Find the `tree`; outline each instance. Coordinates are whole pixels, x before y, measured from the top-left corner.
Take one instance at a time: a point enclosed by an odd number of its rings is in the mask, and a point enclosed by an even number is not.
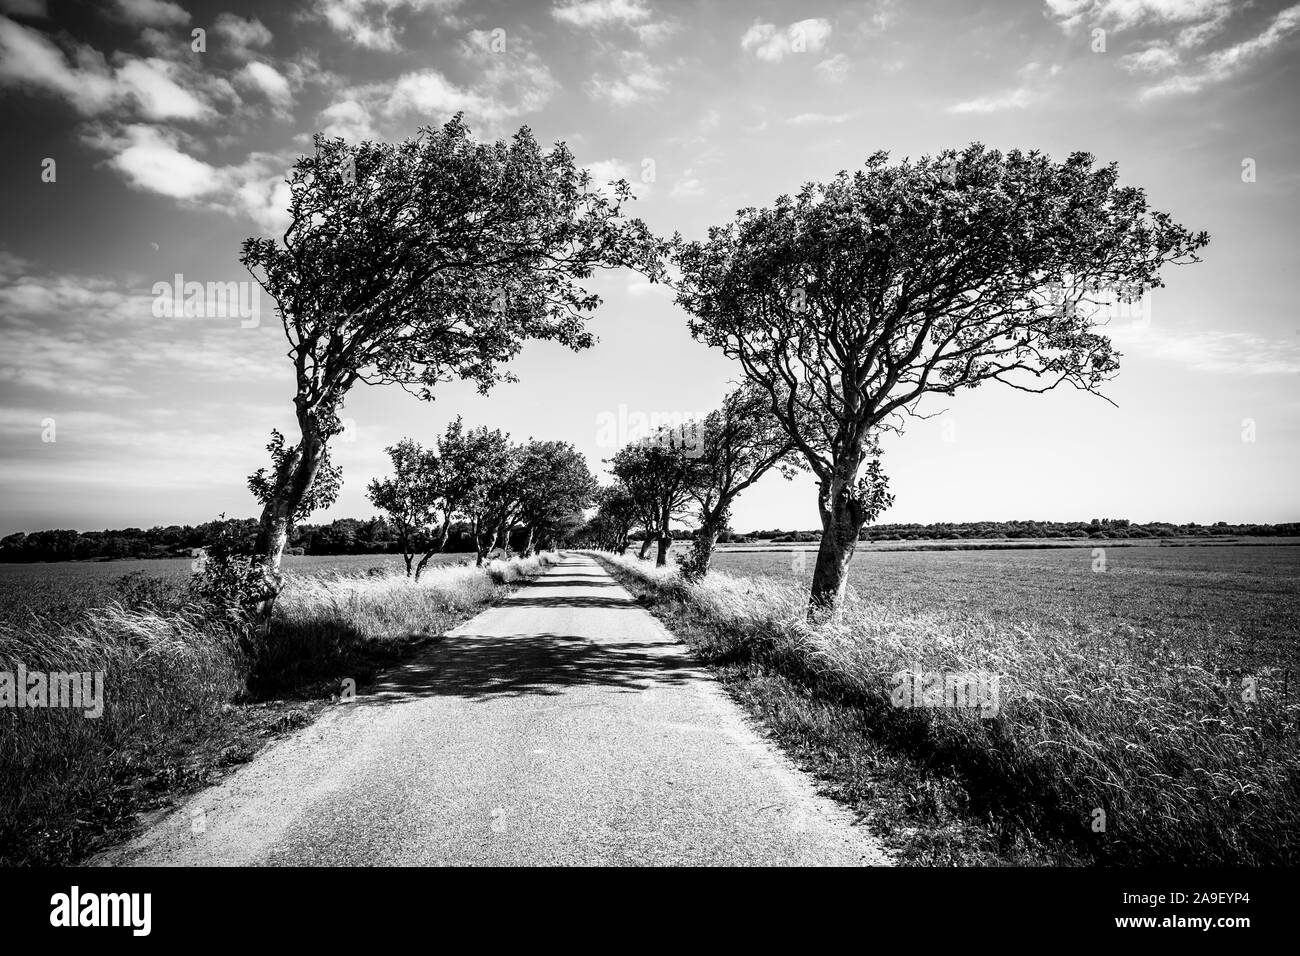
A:
[[[299,440],[273,449],[274,469],[254,476],[254,491],[263,504],[255,557],[265,570],[270,593],[258,611],[264,629],[280,584],[280,558],[294,522],[331,497],[315,489],[321,475],[336,489],[327,464],[327,442],[343,428],[338,413],[354,384],[397,384],[428,401],[436,384],[457,378],[473,380],[483,392],[511,376],[501,368],[530,339],[555,340],[576,350],[592,344],[584,322],[601,301],[580,284],[599,268],[629,266],[655,279],[662,274],[662,247],[641,222],[621,214],[631,188],[622,180],[609,191],[595,187],[562,143],[544,153],[525,126],[507,142],[475,143],[459,115],[438,129],[427,128],[400,144],[367,141],[355,146],[317,133],[313,155],[300,157],[289,176],[291,222],[281,239],[251,238],[243,243],[241,260],[275,303],[284,328],[296,377],[295,412]]]
[[[596,493],[597,509],[589,523],[589,529],[596,545],[621,555],[626,552],[630,532],[637,519],[637,507],[632,495],[623,483],[617,482],[613,485],[600,488]]]
[[[445,505],[442,491],[443,469],[436,453],[425,449],[411,439],[404,438],[386,450],[393,464],[393,476],[370,482],[367,496],[375,506],[388,514],[396,531],[398,543],[403,555],[407,576],[418,580],[430,557],[445,545],[450,512],[437,535],[430,529],[438,515],[439,507]],[[422,552],[422,558],[413,566],[415,554]]]
[[[517,466],[517,449],[510,443],[508,434],[482,427],[465,431],[459,417],[440,441],[439,446],[443,467],[447,474],[455,476],[457,487],[449,490],[448,501],[454,496],[454,509],[469,520],[477,557],[476,563],[481,566],[498,534],[503,514],[509,503],[502,500],[511,490]]]
[[[802,464],[795,452],[795,443],[772,414],[767,391],[747,382],[728,394],[720,407],[704,418],[696,446],[701,453],[691,463],[687,492],[698,508],[699,525],[689,558],[682,562],[682,573],[691,580],[707,574],[719,535],[727,526],[731,507],[736,497],[775,466],[789,479]]]
[[[521,495],[519,517],[528,525],[528,538],[523,550],[525,555],[531,554],[534,539],[554,540],[569,517],[589,506],[596,491],[596,482],[589,469],[585,458],[572,444],[558,441],[530,441],[524,450],[520,470]]]
[[[1142,189],[1120,185],[1116,165],[1095,168],[1091,155],[1077,152],[1058,164],[1036,151],[1002,153],[977,145],[891,166],[886,153],[875,153],[857,173],[842,172],[826,184],[809,183],[793,198],[781,195],[770,209],[743,209],[733,223],[710,229],[706,242],[675,241],[675,260],[683,275],[676,300],[689,314],[692,335],[739,361],[747,378],[767,392],[774,413],[818,477],[823,534],[811,588],[810,611],[839,605],[859,531],[888,504],[878,461],[866,462],[882,430],[895,429],[927,393],[952,394],[994,379],[1028,392],[1045,392],[1064,383],[1095,394],[1118,368],[1118,356],[1104,332],[1103,310],[1112,300],[1131,301],[1162,283],[1158,271],[1168,262],[1192,262],[1209,237],[1190,233],[1164,213],[1149,210]]]
[[[627,489],[635,505],[639,521],[644,524],[647,537],[640,556],[645,557],[652,535],[658,540],[657,566],[665,565],[672,540],[670,528],[671,519],[683,517],[688,503],[691,475],[691,459],[695,446],[686,440],[681,429],[664,427],[640,441],[628,444],[610,459],[611,470]]]

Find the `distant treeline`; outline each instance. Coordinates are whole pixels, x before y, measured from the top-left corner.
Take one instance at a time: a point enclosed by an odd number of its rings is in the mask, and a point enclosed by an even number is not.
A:
[[[223,522],[219,520],[196,525],[92,531],[54,530],[12,534],[0,539],[0,562],[25,562],[183,557],[209,544],[224,522],[235,528],[246,546],[251,548],[257,532],[257,520],[249,518]],[[1125,519],[1093,519],[1089,522],[1019,521],[873,525],[862,530],[860,541],[959,539],[1077,538],[1090,537],[1113,539],[1160,537],[1241,536],[1300,536],[1300,522],[1273,525],[1216,523],[1212,525],[1162,523],[1135,524]],[[288,553],[315,555],[377,554],[401,553],[395,530],[387,519],[379,517],[366,520],[347,518],[324,524],[300,524],[292,533]],[[819,540],[820,532],[767,529],[741,534],[728,530],[719,535],[720,543],[745,543],[750,541],[803,542]],[[476,551],[471,527],[466,521],[452,524],[446,551],[460,553]],[[693,540],[693,530],[673,529],[672,537],[679,540]],[[527,531],[517,528],[521,540],[511,542],[518,550]],[[632,540],[641,540],[642,533],[632,533]]]
[[[879,524],[866,527],[859,533],[859,540],[868,541],[960,539],[1091,538],[1121,539],[1204,537],[1219,536],[1300,536],[1300,523],[1266,524],[1231,524],[1224,522],[1202,525],[1196,523],[1174,524],[1163,522],[1134,523],[1127,519],[1094,518],[1089,521],[1060,522],[1027,520],[918,524]],[[820,538],[820,531],[786,531],[771,528],[734,536],[732,541],[769,540],[781,542],[814,541]]]
[[[159,526],[148,529],[132,528],[98,531],[52,530],[12,534],[0,539],[0,562],[25,562],[183,557],[209,545],[221,528],[227,524],[237,533],[243,548],[250,551],[258,531],[256,518],[217,520],[194,526]],[[396,531],[384,517],[365,520],[345,518],[326,524],[301,524],[294,528],[287,553],[321,555],[400,553]],[[464,522],[453,524],[445,550],[451,552],[474,552],[475,546],[471,528]]]

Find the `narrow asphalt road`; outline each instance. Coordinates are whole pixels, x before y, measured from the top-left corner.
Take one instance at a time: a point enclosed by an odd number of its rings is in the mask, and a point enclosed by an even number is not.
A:
[[[202,792],[128,844],[100,856],[96,863],[158,865],[858,865],[890,862],[879,843],[843,809],[815,793],[810,781],[754,730],[748,719],[678,642],[591,558],[574,555],[461,627],[353,702],[332,707],[311,727],[268,748],[220,784]]]

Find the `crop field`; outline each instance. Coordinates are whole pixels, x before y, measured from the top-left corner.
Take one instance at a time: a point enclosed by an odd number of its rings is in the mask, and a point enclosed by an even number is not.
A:
[[[912,551],[864,547],[853,557],[849,585],[863,597],[906,614],[920,612],[991,619],[1008,628],[1020,624],[1094,637],[1140,635],[1198,645],[1210,660],[1251,668],[1273,666],[1300,671],[1300,547],[1293,545],[1153,546],[1102,547],[1103,571],[1091,548]],[[733,574],[810,581],[816,552],[718,550],[713,567]]]
[[[137,573],[182,584],[192,572],[192,562],[187,559],[133,559],[129,560],[0,564],[0,621],[15,621],[27,616],[30,611],[52,620],[67,620],[90,608],[102,606],[122,596],[117,582],[127,575]],[[402,556],[390,554],[351,555],[285,556],[283,566],[288,575],[349,575],[363,573],[372,568],[401,569]],[[457,553],[434,556],[429,564],[450,564],[473,559],[474,555]]]

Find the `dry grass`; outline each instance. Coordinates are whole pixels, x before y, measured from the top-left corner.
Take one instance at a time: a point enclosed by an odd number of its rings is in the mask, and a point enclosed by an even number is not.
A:
[[[241,651],[238,636],[195,605],[110,604],[83,612],[74,621],[44,619],[33,612],[25,622],[0,622],[0,671],[14,672],[19,662],[30,671],[105,672],[104,713],[95,720],[76,710],[0,708],[0,864],[73,862],[130,824],[140,809],[165,801],[168,795],[210,781],[214,768],[249,759],[269,734],[293,729],[310,720],[315,702],[337,693],[346,678],[363,687],[382,666],[400,659],[412,646],[459,623],[502,594],[506,585],[545,568],[549,555],[496,563],[488,567],[433,566],[417,585],[399,572],[292,576],[277,606],[270,645],[253,666]]]
[[[803,620],[806,592],[800,583],[752,579],[715,572],[700,584],[686,584],[672,571],[623,557],[615,565],[660,599],[689,610],[691,641],[710,663],[746,667],[754,680],[778,677],[812,701],[830,701],[876,746],[904,755],[954,805],[1006,832],[1104,863],[1269,864],[1296,863],[1300,850],[1300,707],[1288,701],[1279,673],[1265,669],[1254,672],[1254,701],[1243,700],[1242,676],[1205,659],[1192,646],[1123,626],[1104,634],[1082,634],[1041,625],[1009,625],[988,615],[905,613],[851,594],[839,623],[811,627]],[[998,674],[1001,710],[989,720],[953,710],[895,707],[889,694],[900,671]]]

